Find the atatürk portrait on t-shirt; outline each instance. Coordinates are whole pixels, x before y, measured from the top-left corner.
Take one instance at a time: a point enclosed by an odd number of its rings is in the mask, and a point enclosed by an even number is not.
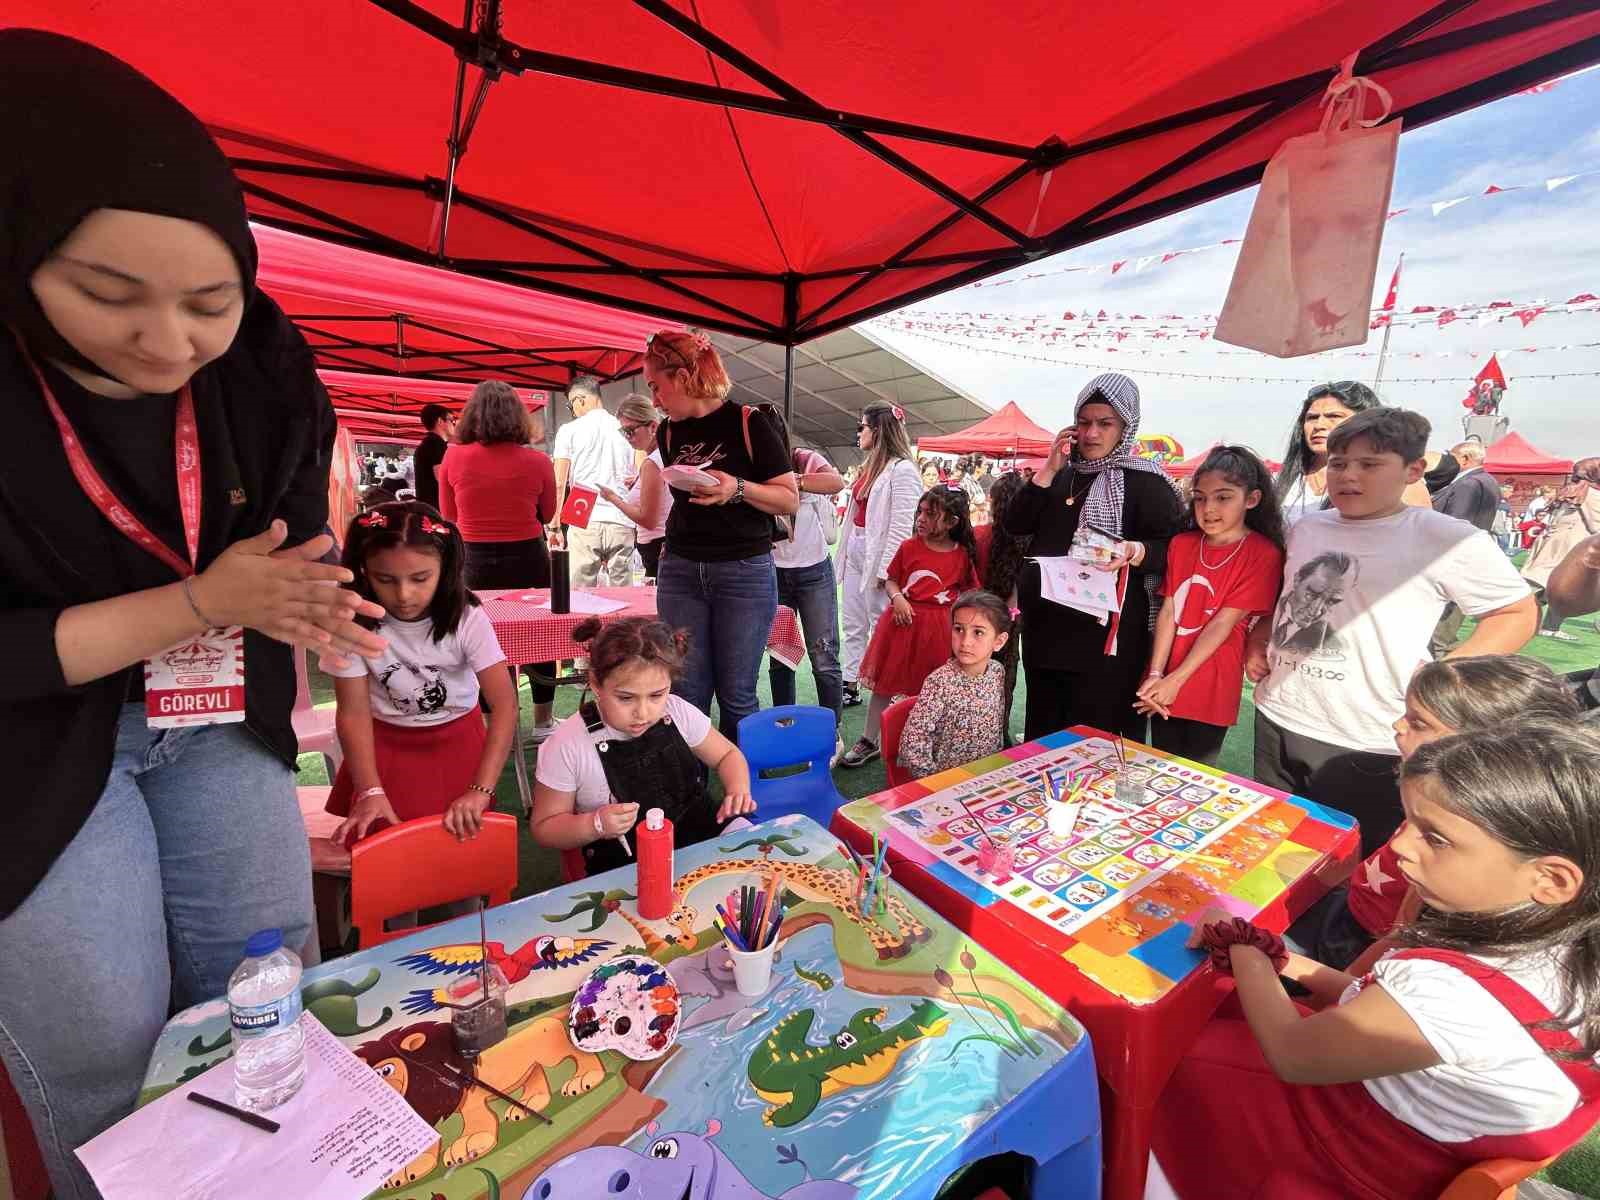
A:
[[[1296,572],[1293,584],[1280,603],[1272,638],[1273,649],[1287,655],[1338,660],[1343,657],[1341,642],[1334,625],[1335,611],[1343,601],[1347,588],[1357,581],[1360,571],[1360,560],[1342,552],[1330,551],[1309,560]]]

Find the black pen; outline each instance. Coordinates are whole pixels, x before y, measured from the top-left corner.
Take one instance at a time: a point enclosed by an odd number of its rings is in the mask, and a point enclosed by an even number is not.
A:
[[[202,1093],[189,1092],[186,1099],[203,1106],[232,1116],[246,1123],[270,1133],[276,1133],[280,1128],[279,1123],[269,1119],[218,1100]]]

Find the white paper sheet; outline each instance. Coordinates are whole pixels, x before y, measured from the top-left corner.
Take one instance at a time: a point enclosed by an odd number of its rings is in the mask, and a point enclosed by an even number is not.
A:
[[[232,1104],[235,1074],[231,1058],[141,1108],[76,1151],[106,1200],[147,1200],[151,1197],[183,1197],[187,1200],[271,1200],[359,1200],[377,1190],[386,1179],[438,1141],[440,1135],[364,1062],[343,1046],[312,1014],[303,1015],[306,1051],[306,1081],[290,1101],[264,1115],[282,1126],[272,1134],[186,1100],[192,1090]]]
[[[574,614],[603,615],[618,611],[628,607],[627,602],[604,597],[582,590],[575,590],[570,593],[569,611]],[[535,606],[547,610],[551,608],[551,601],[547,598]]]
[[[1043,598],[1094,617],[1104,625],[1109,613],[1121,611],[1118,596],[1118,572],[1102,570],[1089,563],[1066,556],[1034,558],[1041,571],[1041,594]]]
[[[663,467],[660,473],[663,481],[667,486],[684,490],[690,490],[697,487],[715,486],[717,479],[707,472],[697,467],[680,465]]]

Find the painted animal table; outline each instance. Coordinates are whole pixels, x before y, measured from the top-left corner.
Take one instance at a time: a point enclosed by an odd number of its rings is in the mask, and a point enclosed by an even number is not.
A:
[[[1352,869],[1360,848],[1354,819],[1306,800],[1129,742],[1125,769],[1107,735],[1082,725],[930,778],[876,794],[839,808],[833,830],[863,852],[876,834],[887,837],[894,878],[1071,1011],[1090,1032],[1103,1082],[1108,1200],[1137,1200],[1144,1192],[1151,1109],[1187,1044],[1225,996],[1225,987],[1186,942],[1202,914],[1216,908],[1279,932]],[[1066,835],[1050,830],[1051,779],[1088,770],[1099,777]],[[986,872],[978,854],[990,830],[1010,836],[1013,865]],[[1117,770],[1143,785],[1136,800],[1114,788]]]
[[[488,912],[488,954],[507,977],[510,1036],[478,1061],[482,1078],[550,1119],[550,1125],[477,1088],[447,1085],[439,1061],[460,1065],[449,1030],[444,988],[480,964],[476,917],[457,920],[307,971],[305,1005],[440,1130],[440,1144],[398,1173],[378,1195],[400,1200],[930,1200],[948,1176],[977,1158],[1012,1150],[1036,1161],[1035,1195],[1056,1200],[1096,1200],[1100,1193],[1099,1098],[1089,1039],[1060,1005],[893,883],[884,912],[869,921],[857,911],[852,863],[836,839],[807,818],[791,816],[677,852],[676,909],[666,921],[639,919],[631,867],[581,881]],[[574,993],[594,967],[624,953],[649,954],[666,968],[682,997],[678,1041],[664,1057],[639,1063],[610,1048],[590,1054],[572,1046],[566,1020]],[[727,892],[778,875],[785,907],[772,983],[759,997],[741,997],[712,917]],[[141,1100],[149,1101],[228,1055],[226,1001],[216,1000],[173,1017],[154,1050]]]

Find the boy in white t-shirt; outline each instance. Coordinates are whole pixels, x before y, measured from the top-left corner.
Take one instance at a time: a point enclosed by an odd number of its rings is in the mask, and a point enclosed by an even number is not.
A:
[[[1488,535],[1461,520],[1403,502],[1404,488],[1421,477],[1430,425],[1421,414],[1380,406],[1354,415],[1330,435],[1326,488],[1333,509],[1309,513],[1289,530],[1282,592],[1275,613],[1259,622],[1249,639],[1247,671],[1256,684],[1255,779],[1352,814],[1360,820],[1364,855],[1370,855],[1393,835],[1402,818],[1396,773],[1399,760],[1391,728],[1404,712],[1405,689],[1414,671],[1429,659],[1428,640],[1448,602],[1478,621],[1474,633],[1448,657],[1515,653],[1534,635],[1538,613],[1529,589]]]

